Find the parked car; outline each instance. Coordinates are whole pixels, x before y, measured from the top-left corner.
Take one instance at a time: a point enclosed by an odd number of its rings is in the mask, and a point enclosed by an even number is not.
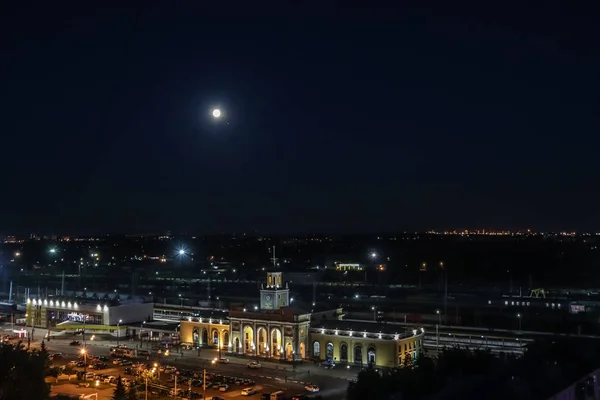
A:
[[[261,364],[255,361],[254,361],[247,364],[247,367],[251,369],[257,369],[261,368]]]

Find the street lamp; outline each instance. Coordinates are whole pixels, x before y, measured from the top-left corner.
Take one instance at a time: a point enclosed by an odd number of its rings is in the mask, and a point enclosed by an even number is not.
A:
[[[374,321],[375,322],[377,321],[376,316],[376,307],[374,306],[372,306],[373,315]]]
[[[87,352],[85,348],[82,348],[80,352],[84,357],[84,376],[87,372]]]
[[[441,324],[441,318],[440,311],[439,309],[435,311],[438,317],[438,322],[436,325],[436,345],[439,349],[439,327]]]
[[[148,398],[148,384],[149,372],[148,374],[146,370],[145,379],[145,400],[149,399]],[[156,371],[156,367],[155,366],[151,371],[153,375]],[[156,366],[156,364],[154,365]]]
[[[122,320],[120,319],[117,324],[117,346],[119,345],[120,331],[120,323],[122,323]]]
[[[517,317],[519,324],[519,334],[521,331],[521,314],[519,313],[518,312]]]
[[[146,321],[143,321],[140,327],[140,348],[142,347],[143,343],[142,330]]]

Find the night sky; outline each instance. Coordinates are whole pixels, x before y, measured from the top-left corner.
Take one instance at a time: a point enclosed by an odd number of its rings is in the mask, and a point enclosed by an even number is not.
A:
[[[209,2],[172,1],[170,7],[129,9],[61,9],[58,2],[35,8],[12,5],[0,11],[1,151],[0,234],[188,231],[198,233],[257,231],[267,233],[337,232],[341,233],[459,228],[529,228],[541,230],[594,230],[600,227],[600,169],[598,162],[600,123],[600,37],[595,10],[547,6],[535,9],[413,8],[337,8],[324,1],[314,8],[244,6],[231,2],[220,10],[190,5]],[[216,122],[209,113],[218,106],[225,115]]]

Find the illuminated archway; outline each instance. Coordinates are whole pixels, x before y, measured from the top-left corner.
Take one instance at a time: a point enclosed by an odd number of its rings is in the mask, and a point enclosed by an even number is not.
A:
[[[198,328],[194,328],[193,331],[192,337],[194,346],[197,347],[200,345],[200,337]]]
[[[282,351],[283,351],[282,342],[282,334],[280,329],[276,328],[274,328],[271,332],[271,349],[270,353],[275,357],[281,357]]]
[[[258,348],[257,350],[258,354],[262,355],[266,355],[268,347],[267,340],[267,330],[263,327],[261,327],[257,329],[257,342]]]
[[[286,358],[288,359],[292,359],[293,357],[294,352],[292,344],[289,341],[286,346]]]
[[[246,353],[252,353],[254,350],[254,331],[252,327],[250,326],[245,326],[243,332],[244,338],[243,336],[243,341],[244,345],[243,350]]]
[[[211,340],[211,345],[219,347],[218,346],[220,345],[219,334],[218,330],[217,329],[213,329],[212,331]]]
[[[306,358],[305,351],[305,347],[304,343],[301,343],[300,346],[300,356],[303,360],[304,359]]]
[[[207,346],[209,345],[208,334],[208,333],[207,329],[203,329],[202,334],[202,345]]]

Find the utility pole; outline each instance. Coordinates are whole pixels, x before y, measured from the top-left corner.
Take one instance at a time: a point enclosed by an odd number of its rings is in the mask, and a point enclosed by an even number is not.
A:
[[[448,276],[447,269],[445,266],[443,261],[439,263],[441,268],[442,268],[444,275],[444,322],[446,326],[447,324],[447,308],[448,288]]]
[[[206,368],[204,368],[203,371],[203,397],[201,398],[205,399],[206,398],[205,394],[206,390]]]

